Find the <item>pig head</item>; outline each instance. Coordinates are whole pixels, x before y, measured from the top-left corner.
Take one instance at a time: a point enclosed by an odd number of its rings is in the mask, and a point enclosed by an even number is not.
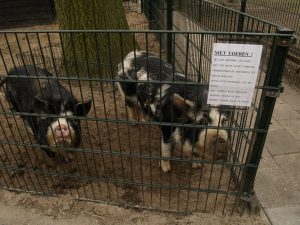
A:
[[[63,147],[78,147],[81,142],[80,120],[76,117],[85,117],[91,108],[91,101],[81,102],[77,101],[74,96],[55,79],[47,70],[34,67],[35,66],[27,66],[25,67],[19,67],[9,71],[6,83],[6,89],[5,93],[7,99],[10,103],[13,111],[20,112],[20,116],[24,119],[25,123],[29,128],[29,130],[35,137],[38,143],[49,157],[54,157],[58,149],[63,149]]]

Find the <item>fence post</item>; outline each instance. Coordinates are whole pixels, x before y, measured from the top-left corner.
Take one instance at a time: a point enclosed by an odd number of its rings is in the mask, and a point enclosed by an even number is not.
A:
[[[264,87],[272,87],[278,89],[273,91],[269,90],[262,90],[262,98],[257,114],[255,129],[259,129],[261,131],[256,134],[254,143],[249,151],[247,156],[246,163],[251,165],[254,167],[249,167],[244,170],[243,178],[241,181],[242,186],[242,191],[248,194],[252,192],[254,186],[254,182],[257,171],[258,164],[259,164],[267,135],[267,133],[271,120],[276,100],[276,98],[281,88],[281,81],[283,74],[285,62],[287,57],[289,48],[293,40],[293,37],[275,37],[272,47],[264,84]],[[290,29],[282,27],[277,27],[276,33],[281,34],[285,34],[292,35],[296,32]]]
[[[237,31],[240,32],[244,31],[243,30],[244,23],[244,19],[245,15],[240,13],[239,16],[238,23],[238,27]],[[247,0],[242,0],[241,3],[241,5],[240,12],[245,13],[246,11],[246,6]]]
[[[141,0],[141,13],[145,13],[144,10],[144,0]]]
[[[172,29],[173,31],[173,0],[167,0],[167,30],[171,31]],[[172,38],[173,34],[172,33],[168,33],[167,36],[167,61],[170,63],[172,63],[172,58],[173,50],[172,52],[173,47],[172,42]]]

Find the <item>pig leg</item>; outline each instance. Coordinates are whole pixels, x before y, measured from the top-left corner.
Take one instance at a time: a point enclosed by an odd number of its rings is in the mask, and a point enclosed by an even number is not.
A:
[[[128,116],[128,120],[133,121],[143,121],[143,122],[145,121],[144,114],[141,108],[138,104],[134,103],[131,101],[126,101],[127,112]]]
[[[137,118],[136,116],[137,120],[144,122],[147,121],[145,119],[145,115],[143,111],[142,112],[142,108],[138,105],[135,106],[135,111]]]
[[[136,86],[135,88],[135,84],[123,83],[122,84],[118,82],[117,85],[118,88],[121,95],[125,102],[127,114],[127,117],[129,121],[137,121],[138,117],[138,102],[137,97],[135,93],[131,93],[132,91],[135,92]],[[126,90],[129,91],[131,92],[129,93],[127,93]]]
[[[128,120],[132,121],[137,120],[137,118],[136,107],[134,106],[128,106],[127,104],[127,108]]]
[[[34,136],[34,133],[30,125],[27,120],[24,120],[25,126],[27,130],[29,133],[30,134],[33,136]]]
[[[161,156],[163,157],[170,158],[171,156],[171,131],[171,127],[161,127],[162,131],[161,148]],[[165,159],[161,159],[160,164],[161,167],[163,172],[167,172],[170,171],[170,161]]]
[[[46,154],[49,158],[54,158],[56,156],[54,152],[47,148],[42,148],[42,149]]]
[[[202,166],[203,165],[199,162],[193,162],[192,164],[192,168],[197,169],[197,168],[201,168]],[[199,154],[198,153],[194,153],[192,154],[193,156],[194,161],[195,160],[199,160],[200,158]]]
[[[184,142],[182,149],[183,147],[183,150],[185,157],[190,158],[191,160],[199,160],[201,158],[198,151],[198,146],[194,146],[194,148],[189,141],[185,141],[185,144]],[[197,169],[197,168],[201,168],[202,164],[198,162],[194,162],[194,161],[192,163],[192,168]]]
[[[171,156],[171,143],[166,143],[162,138],[161,145],[162,150],[161,148],[162,157],[165,157],[170,158]],[[169,160],[166,160],[162,159],[160,164],[163,172],[169,172],[170,170],[170,164]]]

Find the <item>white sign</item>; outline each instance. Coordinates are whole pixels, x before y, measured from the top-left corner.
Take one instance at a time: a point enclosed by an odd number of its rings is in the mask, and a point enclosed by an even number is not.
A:
[[[219,105],[246,106],[250,106],[256,82],[263,47],[262,45],[242,44],[214,43],[209,87],[208,100],[208,104]]]

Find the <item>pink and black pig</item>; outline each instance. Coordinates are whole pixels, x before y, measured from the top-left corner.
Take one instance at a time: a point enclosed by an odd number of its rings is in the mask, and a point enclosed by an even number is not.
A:
[[[79,147],[81,140],[81,135],[80,120],[76,117],[85,117],[91,109],[91,100],[84,102],[80,102],[65,88],[55,79],[51,73],[46,70],[32,66],[20,67],[10,70],[7,77],[5,93],[8,101],[11,105],[13,111],[21,113],[20,115],[28,129],[34,136],[41,147],[50,158],[62,156],[64,160],[68,161],[72,159],[72,155],[63,150],[65,147],[74,148]]]
[[[118,66],[118,74],[119,80],[118,87],[121,94],[125,100],[129,120],[143,120],[143,114],[145,113],[158,122],[170,123],[170,125],[164,125],[160,126],[161,134],[161,153],[162,159],[160,163],[163,172],[170,172],[170,162],[171,152],[175,149],[182,150],[185,156],[195,159],[212,160],[226,159],[230,142],[228,130],[226,128],[231,115],[231,108],[224,106],[213,106],[207,104],[208,89],[208,85],[201,85],[189,79],[183,74],[176,72],[172,65],[164,61],[158,56],[152,53],[143,51],[135,51],[128,54]],[[194,125],[194,127],[187,127],[172,125],[172,123],[176,123]],[[191,167],[196,168],[201,166],[201,163],[193,162]]]

